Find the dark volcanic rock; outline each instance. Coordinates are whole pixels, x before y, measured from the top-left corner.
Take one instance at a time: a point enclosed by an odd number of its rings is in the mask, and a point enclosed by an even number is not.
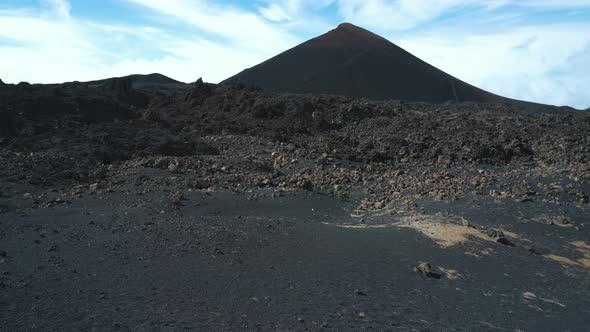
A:
[[[104,85],[105,88],[108,89],[112,90],[119,94],[124,95],[130,93],[132,90],[132,82],[130,78],[128,77],[124,77],[120,78],[114,78],[106,81]]]
[[[495,241],[503,245],[510,246],[515,246],[512,242],[507,239],[505,235],[501,230],[495,229],[490,229],[487,234]]]
[[[192,86],[189,91],[185,94],[184,100],[190,103],[191,106],[199,105],[207,98],[212,95],[212,89],[208,84],[203,82],[202,78],[199,78]]]
[[[436,279],[440,279],[442,276],[442,274],[436,273],[433,269],[430,263],[426,262],[422,262],[415,266],[414,270],[419,274],[426,277]]]
[[[416,272],[420,274],[425,275],[432,273],[432,267],[430,263],[426,262],[422,262],[418,264],[417,264],[415,268]]]
[[[404,100],[440,102],[449,101],[505,102],[509,100],[479,89],[445,73],[419,59],[385,39],[368,31],[348,23],[343,23],[335,29],[295,47],[264,62],[227,79],[224,83],[235,83],[239,82],[255,84],[274,92],[306,93],[325,93],[377,99],[400,99]]]
[[[3,301],[10,304],[0,309],[0,321],[5,330],[26,330],[43,325],[45,330],[135,329],[242,330],[314,330],[321,326],[336,330],[429,330],[461,330],[501,329],[506,330],[586,330],[585,310],[588,297],[586,203],[590,170],[590,116],[581,112],[523,112],[522,108],[500,104],[458,103],[436,104],[358,99],[327,95],[285,95],[268,93],[252,85],[210,85],[200,82],[192,86],[139,88],[125,79],[107,83],[70,83],[61,85],[3,86],[0,90],[0,240],[0,279]],[[482,239],[481,231],[500,229],[485,239],[517,239],[523,250],[509,250]],[[535,202],[519,205],[511,196],[532,194],[535,190]],[[430,264],[411,270],[413,263],[426,259],[437,262],[436,273]],[[195,94],[195,102],[184,100],[190,88]],[[444,246],[437,240],[448,238],[454,248]],[[547,226],[554,219],[561,227]],[[430,278],[443,279],[433,286]]]
[[[92,84],[36,85],[25,90],[13,85],[6,85],[0,91],[3,102],[0,108],[0,143],[21,154],[19,163],[7,161],[5,170],[17,172],[17,165],[24,164],[34,183],[51,183],[52,179],[87,180],[101,164],[111,164],[149,155],[183,157],[223,155],[228,146],[203,137],[212,136],[257,137],[274,143],[283,142],[289,147],[270,161],[280,168],[298,164],[300,160],[314,160],[318,169],[286,179],[287,185],[312,191],[335,187],[339,193],[348,187],[342,185],[352,181],[365,181],[359,174],[350,174],[334,183],[326,180],[322,170],[340,162],[364,163],[399,168],[414,167],[447,167],[462,165],[524,166],[537,163],[569,168],[581,178],[588,178],[590,122],[587,115],[579,112],[550,114],[523,113],[520,108],[501,104],[455,103],[446,105],[391,101],[374,101],[322,95],[311,96],[270,94],[250,85],[209,85],[199,80],[190,90],[180,88],[166,92],[129,88],[129,79],[115,80],[109,83]],[[512,182],[504,191],[518,198],[527,197],[535,192]],[[428,194],[443,198],[442,192],[429,188]],[[436,182],[439,186],[451,185],[443,179]],[[415,182],[415,186],[433,186],[422,182]],[[466,191],[462,186],[451,190],[458,192]],[[233,155],[244,156],[239,148]]]
[[[170,139],[158,147],[156,152],[163,155],[172,156],[178,156],[203,155],[215,155],[219,154],[219,150],[216,148],[208,144],[201,141],[182,141]]]
[[[81,84],[89,86],[101,86],[126,85],[128,88],[139,89],[157,90],[162,91],[172,89],[180,89],[185,88],[186,84],[175,80],[164,75],[156,73],[144,75],[136,74],[120,77],[111,78],[81,83],[75,82],[72,84]]]

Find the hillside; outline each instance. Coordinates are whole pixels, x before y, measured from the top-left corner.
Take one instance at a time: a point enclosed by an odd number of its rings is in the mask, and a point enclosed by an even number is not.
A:
[[[362,28],[344,22],[333,30],[299,45],[264,62],[227,79],[222,83],[249,83],[258,85],[270,91],[291,93],[334,94],[375,99],[395,99],[413,101],[440,102],[451,101],[466,101],[502,103],[510,100],[490,93],[468,84],[426,63],[387,40]]]

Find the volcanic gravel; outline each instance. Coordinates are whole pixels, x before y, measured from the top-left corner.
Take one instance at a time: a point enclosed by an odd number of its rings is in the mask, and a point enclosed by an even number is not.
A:
[[[458,103],[433,104],[398,101],[376,101],[329,95],[273,94],[251,85],[210,85],[199,80],[187,86],[161,78],[135,76],[85,83],[76,82],[57,85],[0,85],[0,299],[0,327],[5,330],[121,329],[312,330],[400,330],[586,330],[588,326],[589,213],[590,173],[590,114],[540,105],[538,109],[508,104]]]

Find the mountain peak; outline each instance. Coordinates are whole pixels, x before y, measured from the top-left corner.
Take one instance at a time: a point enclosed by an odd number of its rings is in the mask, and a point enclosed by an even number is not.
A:
[[[275,92],[298,93],[324,93],[376,99],[398,99],[414,101],[440,102],[451,101],[505,102],[505,99],[477,88],[459,80],[417,58],[386,39],[367,30],[349,23],[343,23],[322,35],[307,41],[256,66],[248,69],[224,81],[228,83],[252,83]]]
[[[332,47],[336,45],[361,46],[365,47],[368,44],[372,44],[391,45],[391,42],[380,36],[367,30],[347,22],[345,22],[338,25],[335,29],[331,30],[324,34],[311,40],[310,39],[311,46],[322,47]]]
[[[342,22],[344,23],[339,24],[336,29],[361,29],[361,28],[352,24],[347,22]]]

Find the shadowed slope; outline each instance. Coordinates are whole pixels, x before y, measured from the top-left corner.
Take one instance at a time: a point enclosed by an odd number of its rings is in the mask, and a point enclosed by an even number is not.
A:
[[[419,59],[384,38],[351,24],[344,23],[327,33],[297,46],[254,67],[247,69],[225,81],[229,83],[252,83],[275,92],[310,93],[327,93],[378,99],[398,99],[414,101],[442,102],[450,100],[459,101],[504,102],[508,99],[481,90],[447,74]]]
[[[167,88],[178,88],[185,87],[187,84],[173,79],[164,75],[157,73],[153,73],[145,75],[141,74],[135,74],[122,77],[117,77],[87,82],[85,82],[89,84],[106,85],[113,84],[114,82],[125,81],[133,88],[139,89],[144,88],[152,87]]]

